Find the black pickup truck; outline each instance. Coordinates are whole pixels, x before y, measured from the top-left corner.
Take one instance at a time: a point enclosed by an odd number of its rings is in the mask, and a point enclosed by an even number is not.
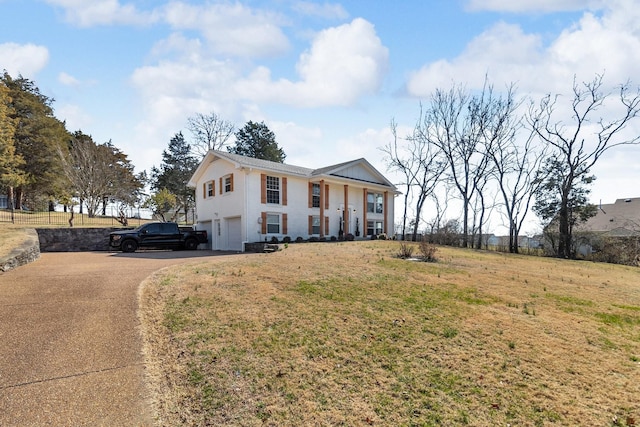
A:
[[[139,247],[152,248],[159,248],[180,249],[195,250],[199,244],[208,242],[208,238],[206,230],[195,230],[191,227],[179,227],[176,223],[168,222],[155,222],[145,224],[133,230],[123,230],[110,233],[110,247],[125,252],[135,252]]]

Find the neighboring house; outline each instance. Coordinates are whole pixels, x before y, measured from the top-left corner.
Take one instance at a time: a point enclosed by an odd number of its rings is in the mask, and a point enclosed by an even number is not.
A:
[[[209,151],[187,185],[196,188],[196,207],[197,227],[208,231],[211,248],[215,250],[231,250],[244,251],[244,243],[271,241],[275,237],[280,241],[287,236],[294,240],[299,237],[338,238],[352,233],[356,239],[386,233],[393,234],[394,198],[399,193],[394,185],[363,158],[318,169],[312,169],[242,156],[221,151]]]
[[[578,226],[574,230],[574,237],[577,247],[577,252],[583,256],[591,254],[595,249],[602,245],[597,243],[604,238],[610,238],[614,239],[632,237],[640,237],[640,198],[629,198],[625,199],[618,199],[612,204],[599,204],[597,214]]]
[[[640,198],[629,198],[627,199],[618,199],[612,204],[599,205],[598,210],[596,215],[577,227],[575,231],[584,232],[595,232],[612,237],[640,236]]]

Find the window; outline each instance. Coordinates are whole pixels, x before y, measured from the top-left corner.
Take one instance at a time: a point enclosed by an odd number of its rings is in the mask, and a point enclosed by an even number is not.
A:
[[[319,208],[320,206],[320,184],[318,183],[313,183],[312,186],[312,207],[315,208]]]
[[[144,232],[146,234],[160,234],[161,230],[161,223],[151,223],[145,227]]]
[[[278,214],[267,214],[266,217],[266,230],[268,234],[279,234],[280,232],[280,215]]]
[[[367,193],[367,212],[372,213],[383,214],[383,195],[379,193]]]
[[[383,223],[380,221],[367,221],[367,236],[378,235],[383,233]]]
[[[233,191],[233,175],[226,175],[223,180],[224,192],[227,193]]]
[[[161,226],[161,234],[175,234],[177,230],[177,228],[174,224],[168,223],[162,223]]]
[[[266,178],[266,202],[269,204],[280,204],[280,180],[278,177],[268,176]]]
[[[206,196],[209,197],[213,197],[215,194],[214,185],[214,181],[208,181],[206,185]]]
[[[311,225],[311,231],[310,229],[312,235],[320,234],[320,216],[312,216]]]

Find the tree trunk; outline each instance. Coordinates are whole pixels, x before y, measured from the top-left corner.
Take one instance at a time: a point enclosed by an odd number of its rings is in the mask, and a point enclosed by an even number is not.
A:
[[[24,192],[23,188],[19,187],[14,189],[14,196],[11,200],[13,209],[22,210],[23,201],[24,197]]]
[[[463,204],[463,237],[462,246],[465,248],[469,247],[468,246],[468,218],[469,204],[469,200],[465,197]]]
[[[569,212],[566,199],[563,198],[562,205],[559,212],[559,230],[558,253],[558,258],[570,258],[571,236],[569,226]]]

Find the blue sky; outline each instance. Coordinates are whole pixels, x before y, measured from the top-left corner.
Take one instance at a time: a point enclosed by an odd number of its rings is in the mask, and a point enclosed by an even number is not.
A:
[[[404,132],[414,125],[420,106],[436,88],[449,88],[454,83],[464,84],[471,90],[481,86],[486,74],[497,88],[516,82],[519,94],[539,97],[546,93],[570,93],[574,75],[580,80],[588,80],[601,71],[612,86],[629,80],[640,84],[640,9],[633,0],[353,0],[323,2],[291,0],[220,1],[108,0],[0,0],[0,69],[32,79],[44,94],[55,99],[55,114],[72,131],[80,129],[100,143],[110,140],[127,154],[139,171],[158,165],[171,137],[181,130],[188,140],[187,117],[212,111],[241,127],[249,120],[266,122],[287,155],[287,163],[313,168],[363,157],[386,174],[379,148],[391,141],[389,123],[393,118]],[[640,147],[627,147],[607,154],[593,171],[597,176],[591,201],[611,203],[617,198],[640,196]],[[628,131],[640,133],[640,124]]]

